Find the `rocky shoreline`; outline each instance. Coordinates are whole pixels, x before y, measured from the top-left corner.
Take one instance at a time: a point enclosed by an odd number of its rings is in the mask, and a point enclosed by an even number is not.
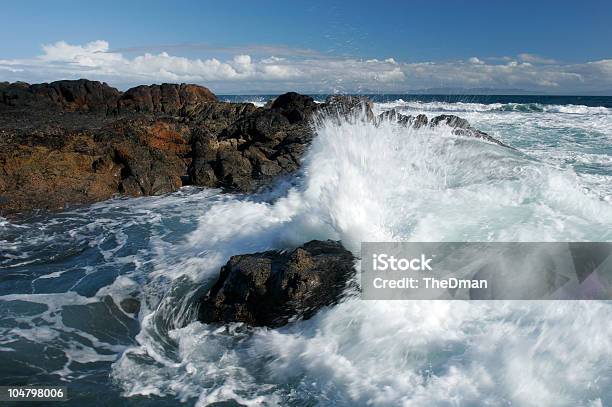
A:
[[[313,119],[326,113],[343,114],[362,108],[369,120],[393,119],[406,126],[419,127],[444,123],[454,128],[455,134],[479,137],[498,144],[502,143],[473,128],[464,120],[452,115],[439,116],[429,120],[424,114],[416,117],[404,116],[392,110],[374,118],[369,99],[348,96],[332,96],[324,103],[316,103],[311,97],[291,92],[280,96],[263,108],[252,104],[220,102],[206,87],[184,84],[166,84],[135,87],[123,92],[97,81],[77,80],[30,85],[23,83],[0,83],[0,216],[12,216],[37,209],[60,210],[72,205],[94,203],[117,195],[136,196],[157,195],[172,192],[185,185],[219,187],[229,191],[252,192],[281,176],[298,170],[301,158],[313,137]]]
[[[395,121],[401,125],[414,128],[447,124],[455,135],[479,138],[506,147],[503,143],[471,127],[467,121],[452,115],[440,115],[430,119],[424,115],[406,116],[392,110],[375,117],[372,102],[365,97],[331,96],[323,103],[316,103],[311,97],[292,92],[281,95],[261,108],[249,103],[223,103],[208,89],[199,85],[175,84],[140,86],[121,92],[103,83],[85,80],[76,80],[31,85],[23,83],[0,83],[0,216],[16,216],[34,210],[60,210],[72,205],[94,203],[117,195],[134,196],[157,195],[172,192],[186,185],[217,187],[227,191],[249,193],[269,184],[277,177],[290,174],[299,169],[302,157],[312,140],[316,121],[331,115],[370,121],[377,125],[383,120]],[[277,327],[297,318],[309,318],[322,307],[338,302],[353,274],[354,257],[337,242],[311,241],[289,252],[267,252],[233,256],[220,271],[219,279],[199,302],[199,320],[209,323],[243,322],[250,325]]]

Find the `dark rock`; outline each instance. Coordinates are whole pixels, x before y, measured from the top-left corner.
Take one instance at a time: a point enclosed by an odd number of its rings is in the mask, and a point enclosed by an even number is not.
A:
[[[289,252],[268,251],[261,253],[234,256],[221,268],[219,279],[201,300],[199,306],[199,320],[206,323],[223,322],[243,322],[250,325],[278,327],[283,325],[293,318],[311,318],[321,307],[334,304],[340,299],[353,273],[354,256],[337,242],[329,241],[312,241]]]
[[[115,122],[111,126],[103,128],[98,134],[97,140],[101,142],[106,141],[112,146],[112,158],[114,162],[121,166],[121,177],[118,188],[119,193],[133,196],[148,195],[157,195],[175,191],[182,186],[181,177],[187,173],[188,158],[191,152],[190,139],[191,133],[189,128],[173,121],[144,119],[126,119]]]
[[[201,104],[211,102],[216,102],[217,98],[211,91],[204,87],[196,85],[186,84],[171,84],[165,83],[161,85],[143,85],[132,88],[125,92],[117,102],[117,110],[119,113],[132,112],[149,112],[170,114],[175,115],[181,112],[185,114],[196,108]]]
[[[250,103],[235,103],[213,102],[196,105],[186,113],[186,117],[189,121],[190,125],[199,128],[205,129],[210,133],[216,136],[231,125],[255,112],[259,109],[254,105]]]
[[[77,111],[84,112],[106,113],[115,108],[120,92],[104,83],[81,79],[79,80],[65,80],[48,83],[30,85],[22,82],[18,82],[11,84],[4,83],[0,88],[0,108],[13,108],[46,109],[73,112]]]
[[[203,186],[217,186],[218,182],[217,176],[215,170],[219,145],[218,139],[206,129],[200,128],[193,133],[191,141],[192,145],[192,160],[188,170],[190,183]]]
[[[218,154],[214,169],[218,180],[222,186],[235,190],[244,191],[250,191],[252,188],[252,165],[248,158],[245,157],[242,152],[232,148],[227,148],[221,148]]]
[[[313,112],[317,109],[317,105],[312,97],[303,95],[293,92],[289,92],[276,98],[271,105],[270,108],[274,110],[278,110],[281,114],[287,118],[290,123],[294,123],[307,120]]]
[[[325,102],[321,107],[321,111],[323,115],[330,114],[344,117],[363,113],[363,116],[368,120],[374,120],[373,106],[373,102],[368,98],[364,96],[342,95],[332,95],[327,98]]]
[[[210,111],[203,110],[190,116],[195,123],[202,123],[207,129],[194,136],[193,159],[188,171],[194,185],[219,186],[233,191],[250,192],[270,182],[280,175],[287,174],[298,169],[301,156],[314,135],[311,120],[318,107],[312,98],[294,93],[288,93],[278,97],[268,108],[247,108],[240,104],[240,110],[229,112],[231,119],[223,122],[228,125],[224,129],[206,123],[202,115],[210,116]],[[220,114],[221,108],[215,108],[214,115]]]
[[[426,126],[435,127],[443,124],[453,129],[452,133],[456,135],[481,139],[507,148],[513,148],[487,134],[472,127],[467,120],[454,115],[442,115],[436,116],[429,120],[426,115],[420,114],[415,117],[410,115],[404,115],[393,109],[379,114],[376,118],[377,123],[381,123],[384,120],[395,122],[407,127],[412,127],[416,129]]]
[[[428,124],[428,119],[426,115],[420,114],[415,117],[410,115],[404,115],[393,109],[382,113],[378,115],[376,119],[377,123],[380,123],[385,120],[387,121],[396,122],[402,125],[407,127],[420,128]]]
[[[30,85],[22,82],[0,84],[0,108],[11,109],[21,108],[49,110],[68,112],[107,113],[121,114],[139,112],[175,115],[180,113],[185,115],[197,109],[203,104],[217,101],[216,96],[208,89],[202,86],[190,84],[180,84],[144,85],[129,89],[124,94],[104,83],[81,79],[79,80],[65,80],[48,83]]]
[[[469,137],[481,139],[507,148],[515,149],[489,135],[472,127],[467,120],[454,115],[440,115],[431,119],[430,126],[434,127],[444,123],[446,126],[453,128],[452,133],[459,136]]]
[[[467,129],[471,128],[468,121],[464,119],[454,115],[439,115],[431,119],[430,125],[433,127],[443,123],[450,127],[455,128]]]
[[[413,125],[414,128],[419,128],[427,125],[428,124],[428,120],[427,116],[423,114],[420,114],[415,117],[415,119]]]

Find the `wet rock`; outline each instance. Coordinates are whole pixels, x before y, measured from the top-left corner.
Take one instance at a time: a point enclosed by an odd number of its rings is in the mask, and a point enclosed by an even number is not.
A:
[[[199,306],[199,320],[206,323],[242,322],[254,326],[265,326],[276,327],[284,325],[294,318],[311,318],[321,307],[334,304],[340,299],[353,273],[353,256],[337,242],[329,241],[311,241],[289,252],[267,251],[267,252],[233,256],[221,270],[219,279],[201,300]]]
[[[427,125],[428,123],[428,118],[427,116],[423,114],[420,114],[416,116],[413,123],[413,127],[416,128],[420,128]]]
[[[330,95],[321,107],[324,113],[329,113],[344,116],[354,114],[364,113],[364,117],[368,120],[374,119],[373,106],[373,102],[368,98],[363,96],[341,95]]]
[[[433,127],[437,126],[442,123],[448,126],[453,128],[470,129],[471,127],[468,121],[464,119],[454,115],[440,115],[432,118],[430,124]]]
[[[416,129],[420,128],[427,125],[429,120],[427,116],[423,114],[420,114],[416,116],[409,115],[405,115],[398,112],[394,109],[379,114],[376,118],[376,122],[380,123],[385,120],[387,121],[396,122],[404,126],[408,127],[412,127]]]
[[[251,192],[269,183],[278,176],[290,173],[298,169],[301,156],[314,135],[311,118],[319,107],[311,97],[291,92],[278,97],[266,108],[242,108],[238,111],[230,111],[232,120],[225,120],[227,126],[219,131],[219,127],[203,124],[207,131],[199,131],[194,137],[193,159],[188,171],[193,184],[222,187],[232,191]],[[210,112],[201,112],[190,117],[200,124],[205,122],[200,115]],[[218,114],[219,108],[214,113]]]
[[[415,117],[410,115],[404,115],[393,109],[379,114],[376,118],[377,124],[385,120],[396,122],[407,127],[412,127],[416,129],[427,126],[432,127],[436,127],[440,125],[445,125],[452,128],[452,133],[456,135],[481,139],[508,148],[513,148],[487,134],[472,127],[467,120],[454,115],[440,115],[433,117],[430,121],[426,115],[420,114]]]

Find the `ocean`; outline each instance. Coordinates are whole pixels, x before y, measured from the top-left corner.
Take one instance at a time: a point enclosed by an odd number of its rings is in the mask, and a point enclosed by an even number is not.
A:
[[[361,241],[612,241],[612,97],[535,96],[371,95],[376,114],[393,108],[404,114],[454,114],[468,120],[474,127],[516,148],[512,150],[478,140],[453,136],[447,127],[408,129],[387,121],[382,123],[322,121],[299,174],[255,195],[224,194],[214,189],[186,187],[175,193],[157,197],[119,198],[54,214],[35,213],[17,222],[0,218],[0,385],[46,384],[68,386],[69,406],[135,406],[204,405],[231,400],[246,405],[314,406],[612,406],[612,302],[603,301],[478,301],[364,301],[350,294],[338,305],[323,309],[313,318],[276,329],[205,325],[194,320],[194,303],[216,279],[219,269],[231,255],[292,247],[313,239],[338,239],[358,257]],[[265,104],[269,96],[226,96],[221,99]]]

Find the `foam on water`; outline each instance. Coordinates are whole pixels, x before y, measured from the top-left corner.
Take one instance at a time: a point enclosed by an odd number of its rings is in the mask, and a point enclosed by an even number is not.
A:
[[[604,322],[612,311],[608,304],[581,304],[485,305],[432,302],[410,303],[364,302],[353,298],[318,315],[315,319],[279,330],[212,327],[195,322],[168,331],[177,349],[168,357],[154,348],[146,333],[155,327],[146,325],[138,339],[142,344],[126,352],[114,366],[113,374],[129,394],[176,393],[182,398],[198,397],[201,404],[232,398],[251,405],[263,399],[283,404],[313,402],[321,396],[338,404],[413,405],[442,404],[453,398],[476,403],[479,399],[495,404],[513,402],[521,405],[564,404],[594,400],[604,393],[601,375],[605,367],[598,361],[600,356],[612,356],[602,345],[612,332]],[[452,137],[449,129],[412,131],[386,122],[377,127],[359,120],[339,125],[331,121],[322,126],[306,160],[303,183],[272,204],[239,199],[218,203],[200,218],[198,228],[187,238],[191,250],[200,249],[198,274],[189,274],[196,280],[209,280],[230,254],[292,246],[313,238],[339,239],[356,253],[361,240],[559,240],[610,240],[612,206],[582,193],[574,175],[547,168],[515,152],[477,141]],[[586,315],[598,345],[587,360],[580,351],[592,347],[581,341],[584,330],[578,315]],[[579,377],[555,369],[568,363],[583,372]],[[513,375],[530,366],[536,369],[530,377]],[[156,367],[140,363],[154,352]],[[147,368],[146,378],[135,374]],[[575,317],[563,320],[564,312]],[[572,355],[561,353],[571,347]],[[188,262],[177,265],[183,270]]]
[[[461,114],[478,127],[520,149],[520,153],[478,140],[454,137],[449,128],[412,130],[386,121],[377,126],[358,118],[322,121],[295,185],[257,196],[219,195],[215,191],[188,189],[165,197],[115,200],[26,225],[2,224],[0,267],[30,276],[10,283],[13,294],[1,296],[3,348],[6,354],[18,354],[24,347],[51,346],[59,352],[55,366],[39,366],[34,360],[25,362],[72,382],[110,369],[113,382],[126,397],[155,396],[203,405],[232,398],[247,405],[366,405],[445,406],[449,405],[594,406],[612,404],[611,304],[606,302],[479,303],[431,301],[409,302],[362,301],[350,294],[340,305],[322,310],[312,319],[274,330],[247,328],[239,324],[220,327],[194,322],[193,304],[214,280],[219,269],[232,254],[293,247],[311,239],[338,239],[357,255],[363,240],[464,241],[612,241],[612,205],[610,201],[610,116],[597,113],[526,112],[482,109]],[[125,298],[137,298],[141,305],[136,315],[120,307]],[[423,110],[404,106],[406,114]],[[97,325],[87,315],[101,319]]]
[[[604,115],[608,115],[612,114],[612,109],[600,106],[590,106],[569,104],[563,105],[555,105],[536,103],[491,103],[487,104],[483,103],[457,102],[452,103],[437,101],[428,102],[414,101],[405,101],[401,98],[396,100],[376,104],[377,110],[380,112],[394,108],[398,109],[413,110],[424,112],[509,112],[536,113],[554,113]]]

